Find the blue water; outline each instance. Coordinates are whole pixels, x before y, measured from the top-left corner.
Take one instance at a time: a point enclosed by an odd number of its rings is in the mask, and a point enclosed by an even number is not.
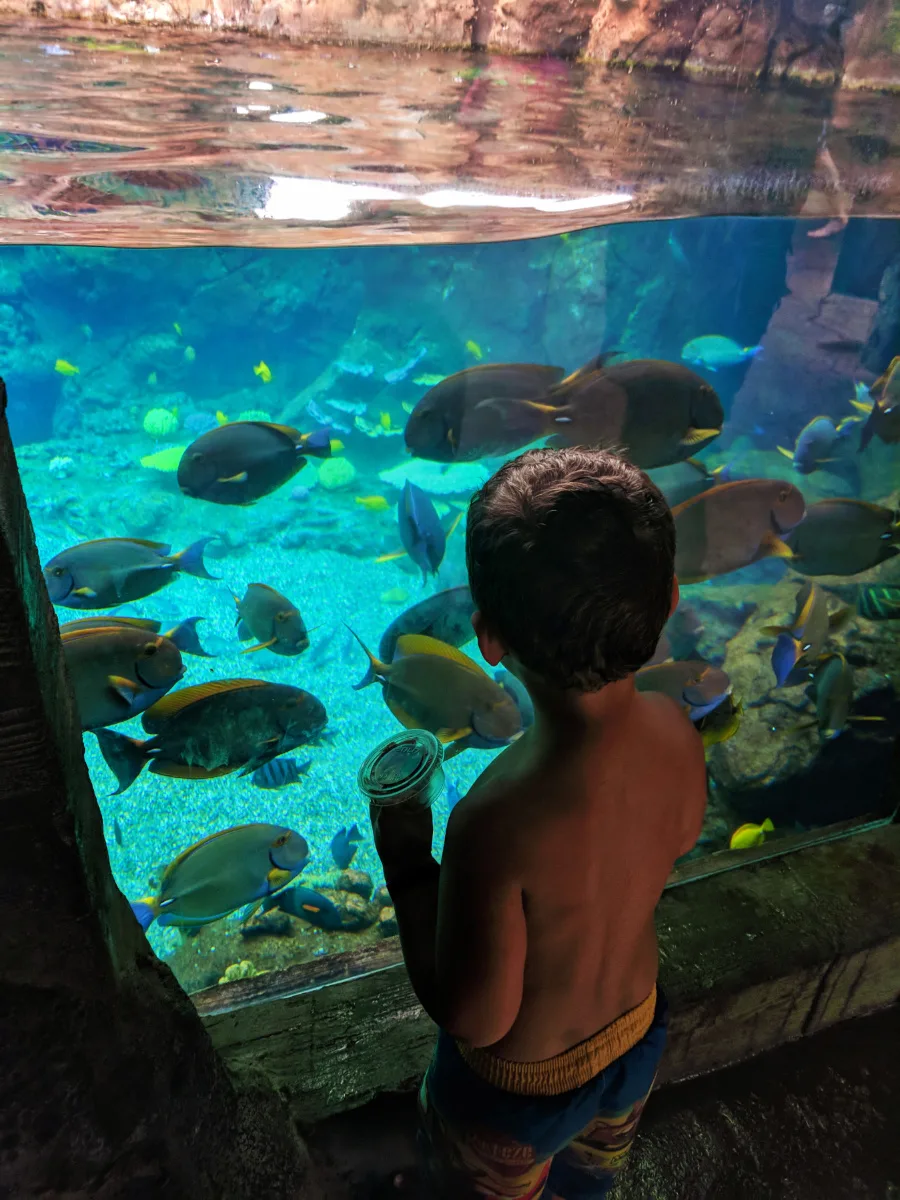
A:
[[[838,495],[896,505],[900,449],[876,439],[863,455],[849,439],[836,461],[801,477],[781,453],[813,416],[850,416],[855,384],[876,379],[859,358],[877,312],[871,283],[856,288],[840,240],[808,241],[813,224],[773,219],[701,219],[616,226],[544,239],[492,245],[263,251],[237,249],[129,250],[27,247],[0,248],[0,370],[9,388],[10,421],[42,561],[82,540],[132,535],[182,547],[213,534],[206,560],[218,583],[182,575],[164,591],[117,611],[171,623],[195,615],[210,659],[187,658],[185,684],[246,675],[306,688],[326,704],[329,736],[292,754],[313,764],[297,785],[266,791],[235,775],[200,783],[144,774],[120,797],[90,733],[84,747],[105,820],[115,878],[130,901],[147,894],[167,863],[190,844],[219,829],[256,820],[286,825],[304,834],[312,849],[311,878],[333,870],[329,844],[338,828],[356,822],[367,835],[367,810],[355,787],[358,765],[376,742],[399,728],[376,687],[353,691],[367,663],[348,626],[375,650],[388,622],[425,594],[465,582],[463,528],[451,534],[439,575],[425,585],[407,557],[375,561],[400,549],[395,503],[409,476],[429,494],[447,525],[501,459],[447,466],[410,458],[401,436],[409,411],[435,379],[480,362],[522,361],[557,364],[571,371],[603,349],[677,361],[690,339],[715,333],[762,352],[705,374],[723,399],[726,427],[699,458],[738,477],[787,478],[800,486],[808,503]],[[834,642],[852,662],[857,702],[888,719],[848,729],[826,746],[804,725],[811,709],[801,688],[773,696],[770,644],[758,628],[788,618],[801,579],[780,561],[768,561],[683,590],[688,632],[673,652],[726,666],[745,712],[734,740],[710,751],[711,804],[698,855],[727,850],[730,833],[743,822],[773,818],[777,839],[872,815],[882,806],[891,739],[898,729],[896,623],[852,620]],[[326,422],[344,446],[325,468],[314,459],[286,486],[249,508],[221,507],[182,496],[172,473],[140,461],[189,442],[219,414],[287,422],[307,432]],[[299,928],[296,937],[241,943],[232,917],[193,940],[153,925],[149,937],[191,988],[214,980],[223,964],[249,959],[260,969],[352,944],[352,937]],[[298,658],[240,654],[233,597],[258,580],[293,599],[311,632],[311,647]],[[461,795],[491,758],[491,751],[468,750],[449,763],[448,774]],[[896,559],[834,587],[860,582],[900,584]],[[381,882],[379,862],[366,835],[352,864]],[[145,432],[145,414],[158,409],[172,414],[170,431]],[[438,850],[448,811],[445,796],[435,806]],[[325,485],[337,469],[347,476],[338,488]],[[139,719],[117,729],[141,737]],[[60,607],[59,621],[86,615]],[[842,271],[844,292],[829,290]]]

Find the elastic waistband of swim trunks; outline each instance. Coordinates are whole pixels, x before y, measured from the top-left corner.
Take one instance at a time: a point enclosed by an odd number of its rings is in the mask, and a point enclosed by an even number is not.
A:
[[[583,1086],[640,1042],[652,1025],[657,1001],[657,991],[655,985],[649,996],[641,1003],[589,1038],[557,1056],[535,1062],[517,1062],[500,1058],[483,1049],[469,1047],[457,1041],[461,1055],[473,1071],[488,1083],[513,1094],[527,1096],[556,1096]]]

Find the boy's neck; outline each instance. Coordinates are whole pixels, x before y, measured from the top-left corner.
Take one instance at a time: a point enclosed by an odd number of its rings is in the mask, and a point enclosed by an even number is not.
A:
[[[569,737],[590,732],[591,728],[607,725],[611,719],[618,719],[630,704],[636,692],[633,674],[625,678],[608,684],[598,691],[586,692],[549,688],[537,681],[528,680],[526,684],[535,708],[535,723],[538,734],[555,736],[561,733]]]

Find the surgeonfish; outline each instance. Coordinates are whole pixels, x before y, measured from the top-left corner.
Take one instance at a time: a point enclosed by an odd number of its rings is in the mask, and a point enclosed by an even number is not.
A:
[[[671,509],[725,481],[720,478],[721,471],[711,471],[701,460],[688,458],[666,467],[652,470],[648,473],[662,492]]]
[[[692,339],[683,346],[681,356],[684,361],[714,372],[723,367],[734,366],[753,358],[762,353],[763,349],[762,345],[750,346],[742,346],[731,338],[719,335],[707,335]]]
[[[134,538],[106,538],[77,544],[57,554],[44,565],[43,572],[51,601],[55,604],[77,609],[101,609],[144,598],[161,590],[182,572],[206,579],[216,579],[206,571],[202,556],[204,547],[215,538],[208,537],[199,540],[181,552],[171,555],[171,545]]]
[[[777,638],[772,653],[771,663],[777,687],[784,686],[792,671],[799,666],[812,665],[818,658],[829,635],[851,613],[847,607],[830,616],[826,594],[812,582],[805,582],[798,591],[794,616],[788,625],[768,625],[761,628],[762,633]]]
[[[781,446],[777,447],[778,452],[790,459],[795,470],[800,474],[809,475],[824,465],[837,461],[835,453],[836,445],[859,422],[859,418],[851,417],[846,418],[837,425],[830,417],[818,416],[809,421],[798,436],[793,451]]]
[[[468,747],[466,739],[475,733],[478,747],[506,745],[522,733],[522,716],[513,698],[479,666],[460,650],[429,637],[415,634],[403,634],[397,640],[394,659],[390,664],[379,660],[354,633],[369,659],[373,676],[382,683],[385,702],[395,717],[407,728],[424,728],[435,734],[442,743],[453,748],[444,757]]]
[[[162,631],[162,622],[150,619],[121,617],[110,615],[76,619],[60,625],[60,633],[64,634],[78,629],[107,628],[111,626],[160,633],[175,644],[181,653],[199,657],[213,657],[200,643],[196,628],[197,624],[205,618],[197,617],[186,618],[168,630]]]
[[[423,585],[430,574],[436,574],[444,556],[447,536],[432,502],[426,493],[408,479],[404,485],[397,507],[400,540],[411,560],[421,570]]]
[[[856,605],[858,613],[865,618],[873,621],[890,620],[900,620],[900,586],[883,586],[867,585],[859,588],[856,599]]]
[[[797,486],[783,480],[751,479],[719,485],[677,506],[673,511],[676,533],[676,573],[682,583],[689,584],[731,572],[770,556],[792,558],[792,549],[786,544],[785,536],[803,521],[807,506]]]
[[[65,359],[57,359],[54,368],[56,372],[64,376],[69,377],[80,374],[80,368]]]
[[[844,498],[830,498],[810,504],[805,518],[785,539],[793,554],[791,567],[806,576],[834,575],[849,576],[866,571],[897,555],[900,544],[900,523],[896,512],[883,506],[860,500]]]
[[[256,769],[250,776],[251,783],[262,789],[273,790],[299,783],[304,776],[308,773],[312,765],[312,760],[308,759],[301,762],[294,758],[279,757]]]
[[[316,927],[335,932],[343,928],[343,921],[340,909],[327,897],[305,886],[297,885],[281,892],[262,902],[263,912],[275,908],[301,919]]]
[[[816,723],[823,740],[832,740],[843,731],[849,718],[853,697],[854,680],[852,670],[842,654],[836,653],[827,657],[820,663],[808,692],[816,707]]]
[[[355,496],[355,503],[370,512],[384,512],[389,510],[391,506],[388,500],[383,495],[370,495],[368,496]]]
[[[310,643],[306,627],[298,609],[285,596],[268,585],[261,583],[250,583],[242,600],[236,597],[238,636],[242,642],[255,638],[258,644],[243,650],[244,654],[266,649],[283,656],[295,656],[306,650]]]
[[[126,721],[148,708],[168,692],[186,673],[179,650],[170,638],[140,628],[112,625],[61,630],[61,642],[83,731]]]
[[[254,908],[289,884],[304,868],[310,857],[308,844],[301,835],[286,827],[259,823],[233,827],[217,832],[187,848],[165,868],[157,895],[142,898],[130,906],[145,931],[155,919],[162,926],[198,927],[219,919],[249,904]]]
[[[116,776],[119,785],[113,795],[125,791],[148,763],[152,773],[174,778],[204,780],[236,772],[245,776],[278,756],[317,738],[325,728],[327,717],[323,704],[314,696],[298,688],[254,679],[226,679],[193,686],[169,693],[142,714],[142,726],[150,736],[146,741],[127,737],[108,729],[94,729],[105,761]]]
[[[260,362],[252,368],[254,373],[264,385],[272,381],[273,375],[271,370],[262,359]]]
[[[731,682],[727,674],[722,670],[702,661],[685,660],[669,662],[641,668],[635,675],[635,685],[639,692],[661,692],[673,699],[694,723],[716,710],[731,692]]]
[[[334,861],[337,867],[342,870],[349,868],[358,849],[358,844],[362,839],[362,835],[355,823],[349,829],[342,827],[333,837],[330,844],[330,850]]]
[[[714,710],[695,722],[695,727],[700,734],[705,748],[728,741],[738,732],[743,716],[743,706],[741,700],[736,700],[733,694],[729,694]]]
[[[178,468],[177,479],[180,490],[187,496],[223,505],[248,505],[273,492],[294,476],[305,464],[307,455],[328,459],[331,454],[329,429],[304,434],[291,427],[261,421],[237,421],[218,426],[204,433],[186,448]]]
[[[774,832],[775,827],[770,818],[766,818],[761,824],[747,823],[743,824],[734,830],[729,841],[729,849],[740,850],[751,848],[761,845],[765,842],[767,834]]]
[[[468,586],[464,585],[433,593],[407,609],[393,620],[382,635],[379,643],[378,658],[388,664],[392,662],[399,637],[404,634],[420,634],[457,648],[466,644],[475,637],[471,621],[475,608]],[[353,685],[355,690],[360,690],[375,681],[372,663],[360,682]]]
[[[859,453],[867,447],[874,435],[886,444],[900,443],[900,356],[893,358],[886,372],[868,389],[858,384],[856,398],[850,403],[859,411],[865,414],[867,418],[860,435]]]

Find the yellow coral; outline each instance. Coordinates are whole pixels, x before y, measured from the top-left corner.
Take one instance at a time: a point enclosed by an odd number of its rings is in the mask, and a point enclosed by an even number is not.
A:
[[[230,964],[225,970],[224,975],[218,979],[219,984],[223,984],[242,979],[253,977],[263,973],[249,960],[243,960],[239,962]]]
[[[155,438],[164,438],[177,431],[179,427],[179,422],[176,410],[171,410],[160,408],[152,408],[145,413],[142,424],[144,432]]]
[[[318,480],[322,487],[328,490],[340,490],[353,484],[357,476],[357,472],[350,460],[345,457],[325,459],[319,467]]]

